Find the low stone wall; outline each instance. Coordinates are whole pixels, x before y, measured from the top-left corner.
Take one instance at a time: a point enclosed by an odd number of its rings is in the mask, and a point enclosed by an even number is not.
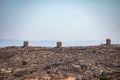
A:
[[[16,50],[23,51],[48,51],[58,53],[63,53],[61,52],[70,53],[76,53],[74,52],[78,53],[76,52],[82,53],[87,51],[91,49],[94,51],[94,50],[107,49],[109,50],[114,48],[119,49],[120,49],[120,44],[114,44],[108,45],[104,44],[106,45],[103,44],[102,45],[90,46],[79,46],[65,47],[58,48],[56,47],[47,47],[33,46],[26,47],[16,46],[12,46],[4,48],[2,50],[6,49],[10,49],[11,50],[12,49],[18,51]]]

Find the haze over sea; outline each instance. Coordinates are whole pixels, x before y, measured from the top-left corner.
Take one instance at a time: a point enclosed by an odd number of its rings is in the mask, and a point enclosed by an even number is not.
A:
[[[98,45],[105,44],[105,40],[87,40],[85,41],[64,41],[62,42],[64,47],[75,46],[85,46]],[[39,40],[35,41],[29,41],[29,45],[31,46],[35,46],[48,47],[56,47],[56,42],[58,41],[52,40]],[[12,40],[4,39],[0,39],[0,47],[3,48],[1,47],[15,46],[23,46],[23,40],[14,40],[16,39]],[[120,44],[120,41],[116,41],[114,40],[113,39],[112,44]]]

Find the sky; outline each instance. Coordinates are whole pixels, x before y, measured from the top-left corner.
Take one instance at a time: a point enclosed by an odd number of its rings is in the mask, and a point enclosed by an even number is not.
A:
[[[30,40],[52,40],[71,41],[76,41],[95,40],[104,40],[109,37],[113,40],[120,40],[120,35],[119,37],[120,31],[120,0],[0,0],[0,39],[11,39]]]

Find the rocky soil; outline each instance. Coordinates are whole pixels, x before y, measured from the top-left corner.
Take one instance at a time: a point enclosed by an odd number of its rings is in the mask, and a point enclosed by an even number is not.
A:
[[[29,47],[25,48],[14,46],[12,47],[0,48],[0,80],[120,80],[120,45],[99,45],[97,46],[76,47],[72,47],[56,48],[34,47]]]

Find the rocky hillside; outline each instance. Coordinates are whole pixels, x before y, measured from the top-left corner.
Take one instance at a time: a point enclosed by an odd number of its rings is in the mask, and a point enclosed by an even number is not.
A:
[[[57,48],[37,47],[29,47],[25,48],[13,46],[13,47],[0,48],[0,80],[120,80],[120,45],[98,45],[100,46],[96,46],[76,47],[71,47]]]

